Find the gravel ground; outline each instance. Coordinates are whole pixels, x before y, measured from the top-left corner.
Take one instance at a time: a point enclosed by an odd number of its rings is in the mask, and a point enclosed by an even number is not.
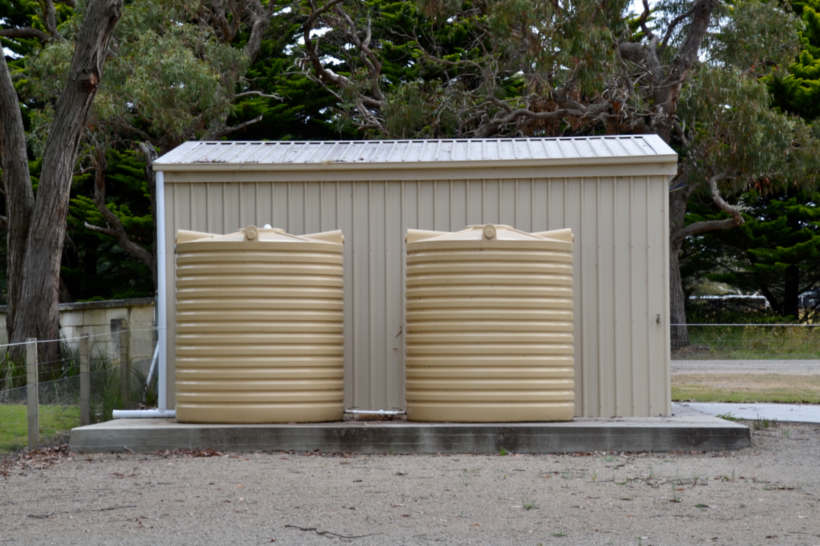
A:
[[[753,447],[736,452],[650,455],[609,453],[533,456],[509,454],[496,456],[336,456],[281,453],[220,454],[208,451],[128,455],[80,455],[52,449],[0,463],[0,544],[428,544],[820,544],[820,425],[778,425],[754,432]]]

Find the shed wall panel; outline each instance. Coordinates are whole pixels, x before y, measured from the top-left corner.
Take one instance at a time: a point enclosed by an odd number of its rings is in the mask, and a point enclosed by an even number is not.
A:
[[[186,172],[166,174],[166,242],[170,258],[166,279],[169,287],[174,287],[173,247],[176,229],[189,229],[226,233],[251,224],[270,224],[294,234],[342,228],[345,238],[345,407],[360,409],[400,409],[404,407],[403,320],[404,233],[409,228],[457,231],[470,224],[507,223],[526,232],[571,227],[576,237],[575,261],[576,413],[583,416],[645,416],[669,413],[667,289],[666,176],[530,178],[466,180],[372,180],[338,181],[266,180],[256,175],[247,180],[207,180],[198,180]],[[168,295],[168,374],[174,376],[174,293]]]

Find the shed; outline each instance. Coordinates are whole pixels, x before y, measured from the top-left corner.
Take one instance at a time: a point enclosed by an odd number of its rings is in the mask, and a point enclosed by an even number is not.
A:
[[[575,235],[575,341],[576,415],[591,417],[668,415],[670,408],[669,363],[668,182],[677,170],[677,155],[656,135],[559,138],[300,142],[187,142],[156,160],[160,347],[160,409],[174,408],[174,344],[174,235],[180,229],[226,234],[244,226],[269,224],[295,234],[341,229],[345,235],[344,282],[345,409],[404,410],[404,237],[408,228],[453,232],[475,224],[507,224],[528,233],[570,227]]]

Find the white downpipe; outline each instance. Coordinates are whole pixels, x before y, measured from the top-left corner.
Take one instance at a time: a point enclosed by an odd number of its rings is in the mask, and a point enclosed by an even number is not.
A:
[[[152,358],[148,374],[146,381],[146,389],[148,389],[156,369],[158,359],[159,351],[159,346],[158,343],[155,347]]]
[[[142,410],[113,410],[112,415],[113,419],[153,418],[175,418],[175,410],[159,409],[146,409]]]
[[[158,384],[158,412],[168,412],[167,381],[167,345],[166,272],[165,215],[164,174],[161,170],[156,172],[156,217],[157,239],[157,279],[158,283],[157,296],[157,343],[159,355]]]

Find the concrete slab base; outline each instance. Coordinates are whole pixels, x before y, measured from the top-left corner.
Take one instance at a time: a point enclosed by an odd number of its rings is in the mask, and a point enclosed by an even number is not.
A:
[[[657,452],[688,450],[719,450],[738,449],[751,445],[748,426],[710,416],[685,414],[671,417],[653,418],[578,419],[571,422],[553,423],[453,423],[365,422],[358,421],[311,424],[234,425],[214,424],[183,424],[171,419],[120,419],[72,429],[70,439],[71,450],[79,452],[99,452],[120,451],[149,452],[161,450],[210,448],[222,451],[252,451],[257,450],[338,453],[386,454],[453,454],[457,453],[496,454],[503,452],[539,454],[602,451]]]

